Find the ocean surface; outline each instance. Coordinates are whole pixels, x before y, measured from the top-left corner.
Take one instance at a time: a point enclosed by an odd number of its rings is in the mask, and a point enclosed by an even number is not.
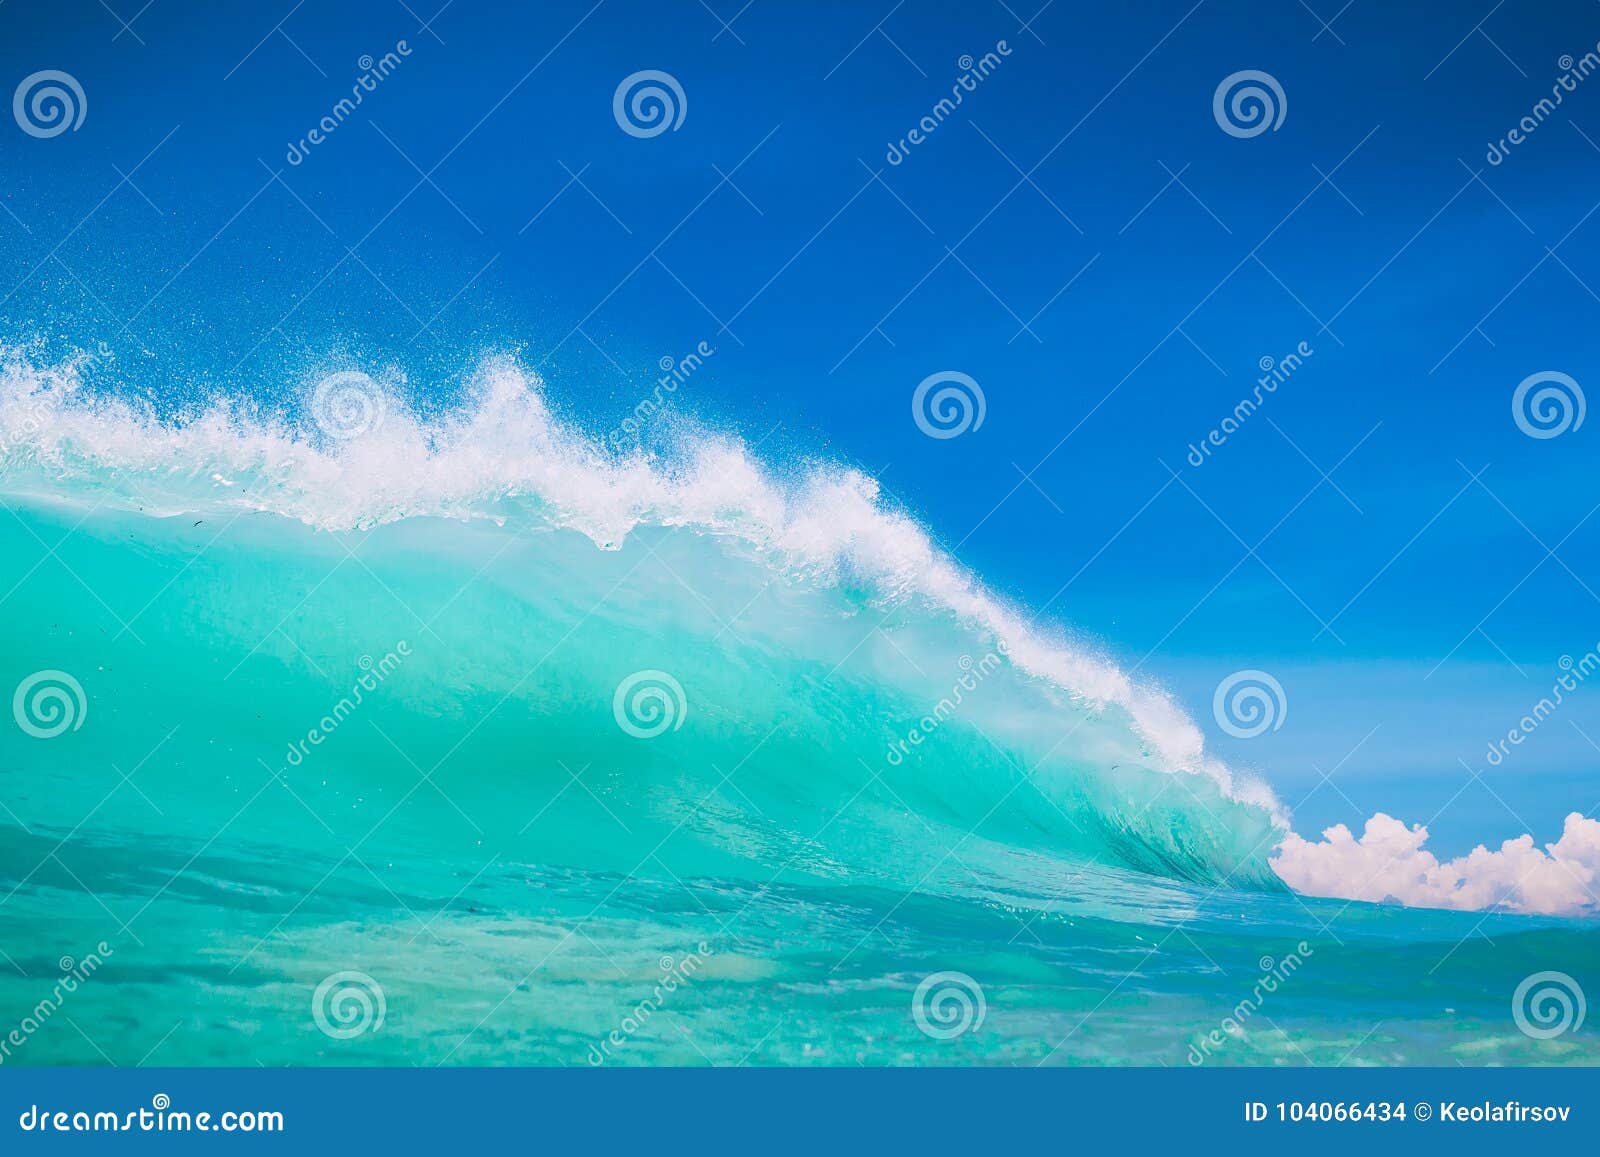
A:
[[[1295,895],[1270,860],[1292,821],[1269,789],[1206,755],[1199,730],[1158,687],[1129,680],[1094,642],[992,595],[859,471],[823,460],[774,464],[733,436],[662,425],[646,450],[577,432],[512,361],[490,359],[469,378],[461,403],[426,413],[356,369],[313,382],[287,413],[223,400],[168,414],[95,383],[86,361],[46,364],[9,350],[0,361],[0,647],[13,716],[0,731],[0,1055],[4,1064],[1492,1064],[1600,1062],[1594,1031],[1540,1035],[1560,1004],[1514,1000],[1524,979],[1552,970],[1595,976],[1600,936],[1594,921],[1400,908]]]

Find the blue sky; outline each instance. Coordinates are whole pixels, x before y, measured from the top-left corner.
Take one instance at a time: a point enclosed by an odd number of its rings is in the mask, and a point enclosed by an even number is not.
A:
[[[1563,654],[1577,659],[1600,642],[1592,427],[1535,440],[1512,422],[1511,393],[1530,374],[1555,370],[1588,385],[1600,344],[1595,179],[1600,169],[1600,78],[1582,83],[1497,166],[1484,156],[1600,37],[1593,3],[1540,3],[1537,14],[1446,3],[1143,3],[1108,12],[1065,3],[859,4],[578,2],[513,13],[463,0],[294,6],[14,0],[0,8],[0,88],[50,67],[79,80],[89,105],[81,128],[47,140],[0,130],[0,250],[6,255],[0,337],[112,351],[116,376],[172,407],[220,390],[286,399],[329,364],[395,369],[424,392],[461,375],[483,352],[513,349],[545,373],[561,406],[598,432],[614,427],[656,375],[656,363],[708,341],[718,352],[674,404],[763,441],[765,456],[824,455],[862,465],[995,588],[1082,631],[1180,696],[1229,760],[1264,771],[1309,830],[1383,810],[1434,824],[1443,851],[1522,832],[1554,839],[1562,815],[1600,803],[1600,691],[1585,688],[1502,767],[1485,766],[1484,748],[1550,689]],[[1290,701],[1282,729],[1244,742],[1212,725],[1211,689],[1240,667],[1272,671]],[[984,426],[948,441],[925,438],[909,414],[916,383],[944,369],[972,375],[988,402]],[[620,131],[611,102],[620,79],[645,68],[670,72],[686,95],[682,126],[645,140]],[[1272,74],[1286,95],[1282,125],[1246,139],[1221,131],[1211,101],[1221,78],[1248,68]],[[1281,358],[1304,342],[1314,353],[1200,468],[1185,457],[1252,389],[1262,357]],[[1005,41],[1010,54],[901,164],[884,158],[976,58]],[[298,165],[286,152],[398,41],[409,48],[398,67]]]

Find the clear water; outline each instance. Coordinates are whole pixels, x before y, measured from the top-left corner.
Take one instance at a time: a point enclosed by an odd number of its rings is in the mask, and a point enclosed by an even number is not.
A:
[[[1592,1031],[1536,1040],[1512,1018],[1512,993],[1528,974],[1600,961],[1600,930],[1589,922],[1378,907],[1294,896],[1268,862],[1283,829],[1269,793],[1206,758],[1160,692],[1130,685],[1087,646],[992,601],[860,480],[820,466],[777,480],[734,445],[705,443],[675,465],[606,458],[557,424],[503,366],[477,408],[427,425],[395,412],[380,430],[344,445],[238,413],[176,420],[75,394],[69,373],[11,364],[5,381],[0,533],[0,647],[7,690],[37,672],[67,672],[83,691],[58,702],[71,722],[0,727],[0,1032],[22,1025],[2,1058],[10,1064],[1302,1064],[1595,1063]],[[94,958],[94,975],[61,996],[56,982]],[[950,972],[956,996],[941,1002],[924,982]]]

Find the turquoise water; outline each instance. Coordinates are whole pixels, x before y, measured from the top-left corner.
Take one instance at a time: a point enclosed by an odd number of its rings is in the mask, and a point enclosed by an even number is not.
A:
[[[1401,909],[1294,896],[1269,865],[1285,821],[1270,793],[1205,757],[1194,728],[1157,689],[1133,686],[1087,643],[991,598],[854,474],[815,463],[780,477],[728,440],[667,460],[607,455],[551,418],[525,380],[501,365],[462,414],[421,424],[378,391],[358,433],[235,413],[175,420],[76,394],[67,375],[11,365],[3,387],[0,646],[14,716],[0,733],[0,1035],[19,1025],[0,1057],[9,1064],[1007,1064],[1595,1063],[1593,1029],[1542,1039],[1520,1030],[1511,1005],[1519,981],[1546,969],[1595,976],[1600,934],[1593,922]]]

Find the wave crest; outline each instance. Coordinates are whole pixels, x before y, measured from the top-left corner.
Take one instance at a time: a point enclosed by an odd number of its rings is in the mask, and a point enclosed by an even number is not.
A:
[[[602,549],[615,550],[639,527],[682,528],[742,544],[785,573],[818,583],[859,585],[880,602],[918,605],[996,642],[1016,668],[1089,710],[1123,718],[1154,770],[1202,775],[1226,798],[1265,810],[1280,828],[1287,819],[1270,790],[1206,755],[1200,730],[1163,691],[1134,681],[1094,649],[1024,618],[936,546],[923,526],[885,501],[875,480],[845,465],[812,461],[780,471],[764,463],[734,436],[685,430],[668,455],[616,454],[554,415],[539,380],[507,358],[487,359],[470,379],[467,404],[426,422],[394,396],[381,399],[384,420],[352,436],[326,437],[313,422],[228,400],[175,419],[162,419],[142,403],[90,393],[79,360],[41,369],[14,350],[0,357],[0,485],[59,501],[97,501],[167,515],[219,509],[270,512],[327,532],[367,528],[421,516],[508,521],[576,530]]]

